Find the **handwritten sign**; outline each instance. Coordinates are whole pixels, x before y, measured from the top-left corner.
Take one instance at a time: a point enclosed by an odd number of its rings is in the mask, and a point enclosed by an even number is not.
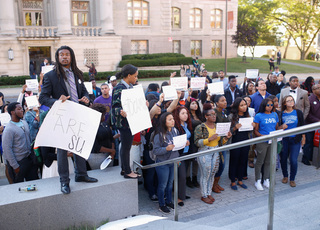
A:
[[[187,140],[187,136],[188,135],[184,134],[182,135],[181,135],[173,137],[173,143],[175,146],[172,151],[175,151],[185,148]]]
[[[66,150],[76,154],[86,159],[88,159],[92,149],[101,118],[101,113],[79,104],[68,100],[63,103],[61,100],[57,100],[49,111],[40,128],[35,141],[35,147],[41,146],[54,147]]]
[[[1,113],[0,116],[1,126],[5,126],[10,122],[11,118],[11,117],[8,112],[4,112],[6,113]]]
[[[259,73],[259,69],[246,69],[246,74],[245,76],[250,79],[256,79],[258,77]]]
[[[88,94],[93,94],[93,91],[92,82],[84,82],[84,84],[88,92]]]
[[[45,74],[51,71],[52,69],[53,71],[54,65],[45,65],[47,66],[42,66],[41,69],[41,73]]]
[[[280,130],[273,131],[268,134],[273,135],[278,134],[283,132],[283,129],[278,129]],[[278,137],[280,138],[277,138],[277,142],[278,142],[282,140],[282,137]],[[268,142],[268,144],[271,144],[272,142],[271,138]]]
[[[163,86],[162,88],[164,95],[164,101],[166,101],[178,99],[177,92],[176,88],[175,88],[171,85],[167,85],[169,86]]]
[[[242,126],[239,128],[239,132],[246,131],[252,131],[253,129],[252,122],[253,124],[253,117],[250,117],[246,118],[239,118],[239,122]]]
[[[149,111],[147,106],[146,105],[146,101],[144,93],[142,87],[137,87],[135,88],[122,90],[121,101],[123,109],[127,114],[127,118],[132,135],[133,135],[152,126]]]
[[[171,83],[172,86],[176,88],[176,90],[182,90],[186,91],[188,87],[188,78],[186,77],[174,77],[170,79]]]
[[[216,132],[218,135],[219,136],[227,136],[227,135],[230,130],[231,122],[224,122],[222,123],[216,123]]]
[[[28,108],[31,109],[35,107],[40,107],[40,105],[38,99],[36,95],[32,96],[25,97],[25,98],[27,105]]]
[[[205,86],[206,78],[204,77],[194,77],[196,78],[191,78],[191,84],[190,88],[192,88],[192,90],[203,90]]]
[[[26,79],[26,83],[27,87],[26,91],[38,91],[38,87],[39,85],[37,79]]]
[[[248,111],[250,116],[253,117],[255,116],[255,112],[254,108],[250,108],[249,106]]]
[[[210,95],[222,95],[224,94],[224,90],[223,83],[221,80],[220,82],[218,82],[207,84],[208,88],[210,92]]]

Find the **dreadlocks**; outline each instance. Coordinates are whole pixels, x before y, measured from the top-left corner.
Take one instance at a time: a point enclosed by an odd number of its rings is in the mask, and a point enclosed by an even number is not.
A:
[[[58,78],[63,77],[64,79],[68,79],[67,78],[65,75],[65,71],[63,70],[63,66],[60,64],[59,59],[59,51],[60,51],[64,49],[69,50],[71,57],[71,68],[75,76],[76,76],[81,80],[83,81],[83,72],[78,68],[76,64],[76,60],[74,52],[69,46],[62,46],[56,51],[55,55],[56,63],[55,62],[55,67],[58,77]]]

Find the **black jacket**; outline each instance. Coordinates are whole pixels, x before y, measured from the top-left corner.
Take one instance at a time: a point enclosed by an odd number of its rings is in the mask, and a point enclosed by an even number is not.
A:
[[[298,121],[297,127],[303,126],[304,124],[304,116],[301,110],[297,109],[296,108],[297,113]],[[295,143],[297,143],[301,142],[302,138],[302,134],[297,134],[299,135],[296,135],[294,139],[295,139]],[[283,124],[282,117],[283,112],[281,112],[281,115],[279,117],[279,126]]]
[[[231,105],[233,104],[232,97],[230,89],[230,87],[228,87],[225,91],[225,93],[224,94],[227,101],[227,115],[229,115],[231,110]],[[238,97],[242,97],[243,94],[242,93],[240,89],[236,87],[235,90],[235,94],[234,92],[235,96],[234,99],[236,99]]]
[[[270,94],[275,96],[279,93],[280,93],[281,88],[280,87],[277,83],[277,82],[273,84],[268,80],[267,82],[266,80],[266,85],[267,89],[266,89],[269,94],[270,92]]]

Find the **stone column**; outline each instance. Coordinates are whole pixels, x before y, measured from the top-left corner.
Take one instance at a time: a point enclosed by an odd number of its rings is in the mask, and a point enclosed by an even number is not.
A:
[[[15,17],[14,8],[14,0],[6,0],[4,1],[0,1],[0,34],[5,35],[15,35],[16,33]]]
[[[56,20],[58,29],[57,31],[57,35],[68,35],[72,34],[71,25],[71,1],[67,0],[55,0],[56,16]]]
[[[100,15],[101,31],[101,35],[108,34],[112,34],[114,33],[113,16],[113,4],[112,0],[100,0]]]

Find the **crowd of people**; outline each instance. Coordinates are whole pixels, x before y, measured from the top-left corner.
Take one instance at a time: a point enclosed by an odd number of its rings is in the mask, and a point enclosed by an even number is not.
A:
[[[2,111],[10,114],[11,120],[5,127],[1,126],[3,155],[6,166],[6,174],[10,183],[14,183],[46,177],[48,170],[55,170],[60,179],[62,193],[67,194],[71,192],[69,175],[73,162],[75,166],[75,182],[98,182],[95,178],[89,177],[87,171],[93,168],[85,159],[65,150],[46,147],[34,149],[32,144],[47,113],[56,100],[68,100],[88,106],[102,114],[96,138],[91,155],[103,153],[112,157],[114,166],[120,165],[120,175],[127,179],[142,179],[151,201],[158,202],[160,211],[166,213],[175,208],[172,201],[172,194],[174,167],[171,163],[139,172],[132,162],[142,160],[143,166],[203,151],[265,135],[280,129],[285,130],[320,121],[320,83],[316,84],[311,75],[301,85],[297,76],[292,76],[286,81],[286,73],[277,67],[268,75],[266,81],[259,76],[255,79],[245,77],[241,85],[237,85],[237,76],[231,75],[226,77],[223,69],[209,77],[208,71],[195,60],[191,69],[189,65],[181,65],[180,76],[186,76],[189,80],[193,77],[206,77],[206,84],[223,81],[224,95],[212,95],[207,86],[202,90],[194,90],[189,86],[187,91],[177,91],[177,99],[165,101],[162,87],[170,84],[170,78],[175,77],[176,73],[172,73],[169,79],[160,85],[151,82],[145,93],[151,121],[152,127],[133,135],[127,119],[127,114],[121,103],[122,90],[133,88],[138,82],[138,68],[129,64],[124,66],[121,71],[99,87],[96,84],[95,79],[97,72],[93,63],[90,67],[90,77],[93,87],[93,94],[89,95],[83,83],[83,74],[76,65],[75,55],[70,47],[64,46],[57,50],[55,56],[56,60],[54,69],[43,76],[39,96],[40,107],[28,109],[23,99],[33,94],[23,89],[18,101],[5,106],[2,94]],[[185,161],[178,162],[178,205],[183,207],[186,199],[190,198],[186,193],[186,187],[199,188],[201,193],[200,199],[207,204],[213,204],[215,200],[211,192],[220,193],[226,190],[218,184],[227,164],[231,190],[247,189],[249,185],[244,183],[248,178],[248,166],[255,169],[255,186],[258,191],[269,187],[271,144],[267,142],[258,144],[206,155]],[[302,162],[306,165],[312,165],[314,131],[304,134],[286,137],[279,143],[277,152],[278,160],[277,169],[281,168],[283,176],[282,183],[295,187],[299,154],[303,145]],[[186,134],[187,141],[184,148],[175,151],[174,137]],[[231,123],[229,132],[221,136],[217,134],[217,123]],[[242,120],[252,117],[252,130],[242,130]],[[290,161],[290,175],[288,171],[288,157]],[[41,154],[41,160],[36,156],[39,150]]]

